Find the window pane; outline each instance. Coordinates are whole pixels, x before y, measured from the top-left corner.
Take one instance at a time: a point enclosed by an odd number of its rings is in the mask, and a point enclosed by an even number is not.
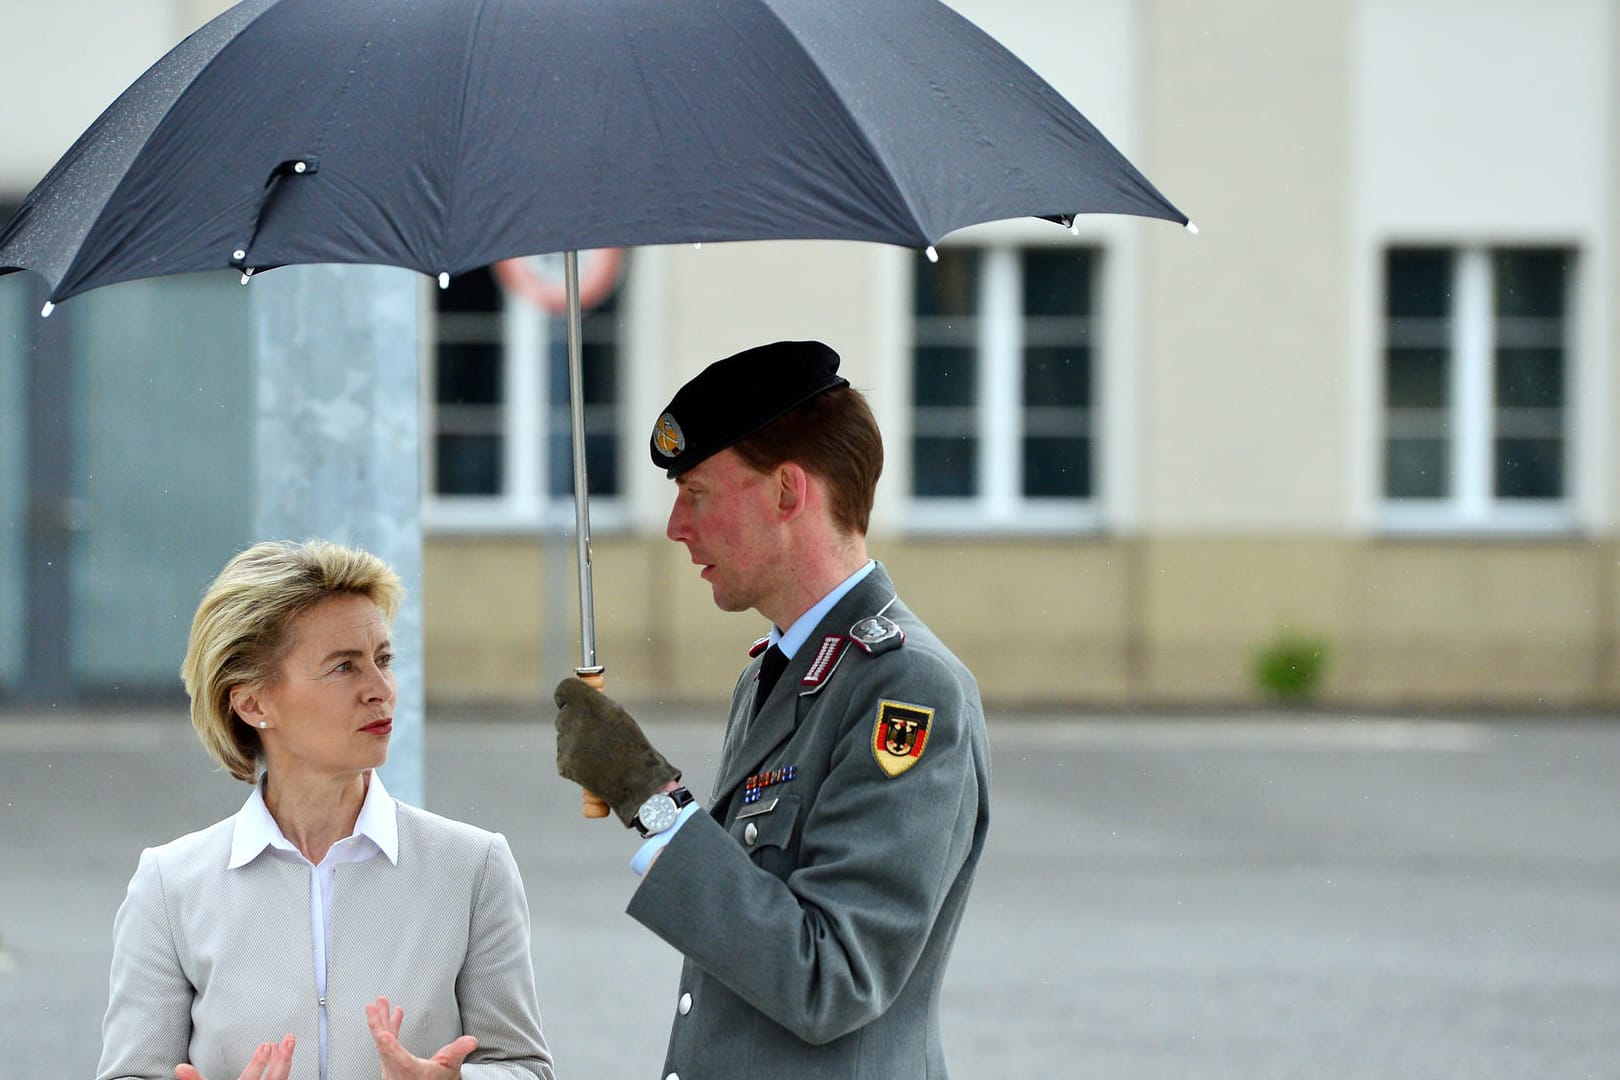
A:
[[[442,344],[438,345],[435,375],[435,404],[440,405],[496,405],[502,403],[502,354],[499,345],[481,344]]]
[[[1083,408],[1091,405],[1091,374],[1090,349],[1085,346],[1043,346],[1025,348],[1024,355],[1023,405],[1028,406],[1069,406]]]
[[[1386,313],[1391,318],[1438,318],[1450,316],[1452,309],[1452,254],[1444,249],[1396,249],[1387,254]]]
[[[1445,408],[1449,403],[1449,350],[1435,349],[1391,348],[1386,353],[1386,368],[1385,405],[1391,408]]]
[[[970,436],[944,438],[921,436],[913,439],[913,487],[915,495],[926,497],[967,497],[977,494],[977,464],[978,440]]]
[[[924,255],[919,254],[915,262],[914,275],[914,313],[920,318],[943,316],[971,316],[978,311],[979,250],[971,248],[947,248],[938,250],[939,263],[930,263]]]
[[[1393,438],[1386,440],[1385,491],[1390,498],[1444,498],[1450,492],[1450,474],[1447,442],[1441,439],[1421,438]]]
[[[1030,497],[1055,497],[1082,498],[1091,496],[1091,439],[1083,437],[1031,437],[1024,440],[1023,466],[1024,484],[1023,494]]]
[[[1570,251],[1556,249],[1519,249],[1493,252],[1494,289],[1494,311],[1498,317],[1533,317],[1562,319],[1566,312],[1566,284],[1569,266],[1573,257]]]
[[[499,312],[502,307],[501,290],[489,268],[480,268],[452,278],[447,288],[435,292],[435,309],[441,313],[472,313]]]
[[[1562,349],[1498,348],[1496,355],[1495,388],[1497,406],[1502,407],[1560,408],[1564,403],[1564,354]]]
[[[435,465],[436,489],[441,495],[497,495],[501,489],[502,441],[499,435],[473,435],[439,434],[435,440]]]
[[[1025,316],[1084,316],[1092,314],[1092,262],[1094,253],[1089,250],[1031,251],[1023,254],[1023,312]]]
[[[971,347],[921,346],[914,350],[914,372],[913,403],[919,407],[970,406],[977,401],[977,350]]]
[[[1495,467],[1495,495],[1504,498],[1531,498],[1552,499],[1561,498],[1564,491],[1564,440],[1557,438],[1498,438],[1496,442]]]

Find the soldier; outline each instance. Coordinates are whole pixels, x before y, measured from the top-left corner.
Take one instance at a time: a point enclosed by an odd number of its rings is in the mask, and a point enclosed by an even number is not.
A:
[[[756,610],[772,623],[734,688],[717,783],[702,807],[624,709],[577,679],[565,679],[556,691],[559,769],[646,837],[631,866],[643,877],[627,911],[685,956],[665,1070],[667,1078],[839,1076],[884,1080],[946,1077],[939,1012],[942,977],[988,828],[989,761],[982,705],[972,674],[900,600],[884,567],[867,557],[865,534],[882,459],[881,436],[864,398],[837,373],[838,354],[819,342],[778,342],[717,361],[681,388],[654,426],[650,454],[678,486],[666,534],[687,547],[723,611]]]

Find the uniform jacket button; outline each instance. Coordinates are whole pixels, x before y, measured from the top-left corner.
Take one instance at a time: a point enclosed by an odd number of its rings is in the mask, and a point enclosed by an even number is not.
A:
[[[746,827],[744,833],[744,839],[746,844],[751,846],[755,844],[757,840],[758,833],[757,826],[751,822]]]
[[[692,1005],[692,995],[688,992],[681,995],[678,1002],[678,1011],[680,1015],[686,1015],[690,1012]]]

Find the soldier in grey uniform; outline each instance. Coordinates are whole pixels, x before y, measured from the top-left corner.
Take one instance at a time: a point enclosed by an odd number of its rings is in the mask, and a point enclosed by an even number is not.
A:
[[[685,956],[665,1071],[672,1079],[854,1077],[890,1080],[946,1077],[940,1026],[940,986],[988,827],[989,761],[980,694],[972,674],[902,601],[884,568],[867,556],[865,533],[882,457],[881,437],[864,399],[839,375],[837,353],[818,342],[779,342],[711,364],[678,392],[654,428],[650,453],[678,485],[667,534],[687,547],[724,611],[756,610],[772,623],[734,687],[717,786],[700,805],[622,707],[575,678],[556,689],[559,769],[646,837],[631,866],[644,876],[627,910]]]

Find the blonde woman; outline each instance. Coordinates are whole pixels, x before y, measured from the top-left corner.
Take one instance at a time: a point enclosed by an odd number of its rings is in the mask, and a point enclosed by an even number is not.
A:
[[[386,758],[396,697],[389,628],[403,593],[397,577],[383,561],[364,551],[316,541],[259,543],[232,559],[209,588],[195,615],[182,671],[196,730],[210,754],[253,791],[236,816],[143,853],[117,918],[99,1078],[206,1080],[387,1080],[552,1080],[552,1059],[541,1030],[531,962],[528,911],[521,878],[504,837],[394,801],[374,771]]]

